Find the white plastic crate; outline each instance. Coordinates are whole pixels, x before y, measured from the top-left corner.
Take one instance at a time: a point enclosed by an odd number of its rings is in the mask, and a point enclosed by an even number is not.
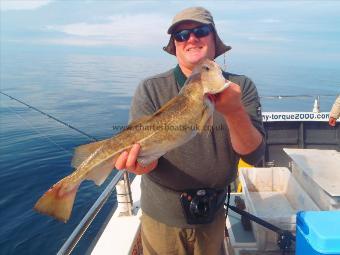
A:
[[[256,255],[256,252],[258,255],[257,251],[258,252],[256,248],[235,248],[234,251],[233,255],[241,255],[248,254],[246,255],[254,254]]]
[[[230,209],[228,211],[228,215],[226,219],[226,227],[229,235],[229,239],[230,245],[233,248],[256,248],[256,241],[252,231],[248,231],[244,230],[244,228],[241,222],[241,216],[235,212]],[[230,198],[230,205],[236,206],[235,205],[235,197],[239,197],[244,200],[242,193],[231,193]]]
[[[320,208],[322,210],[340,210],[340,153],[334,150],[298,149],[283,149],[292,159],[292,171],[293,175],[303,188]]]
[[[236,216],[231,216],[230,218],[229,215],[226,219],[226,225],[229,236],[229,241],[232,248],[250,248],[255,249],[257,246],[252,232],[243,230],[243,226],[242,226],[240,218],[236,221],[232,219]],[[242,238],[241,239],[238,235],[243,234]],[[231,210],[227,212],[229,213]]]
[[[239,170],[240,175],[239,177],[243,187],[243,191],[246,205],[248,211],[258,217],[276,226],[289,231],[295,232],[296,213],[301,210],[319,210],[319,208],[301,187],[291,174],[288,168],[280,167],[273,167],[271,168],[243,168]],[[258,250],[269,251],[274,251],[279,249],[277,245],[277,234],[270,230],[252,222],[253,229],[257,244]]]
[[[225,253],[231,255],[235,255],[235,250],[239,248],[250,250],[257,250],[256,241],[252,231],[246,231],[243,227],[241,221],[241,216],[233,211],[229,209],[227,218],[226,219],[226,226],[228,233],[228,238],[225,238],[225,249],[226,247]],[[230,198],[230,205],[235,205],[235,196],[239,197],[243,199],[243,193],[231,193]]]

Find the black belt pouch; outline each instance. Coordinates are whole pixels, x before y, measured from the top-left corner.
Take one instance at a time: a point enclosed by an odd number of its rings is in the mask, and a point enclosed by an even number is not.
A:
[[[216,213],[220,208],[224,201],[226,197],[226,191],[224,190],[217,191],[217,190],[209,188],[205,188],[203,189],[194,189],[186,190],[181,193],[180,200],[184,214],[185,214],[187,223],[191,225],[204,224],[208,224],[212,222]]]

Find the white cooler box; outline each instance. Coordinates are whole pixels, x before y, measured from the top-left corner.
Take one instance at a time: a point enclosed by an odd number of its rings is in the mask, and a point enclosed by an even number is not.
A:
[[[317,206],[305,191],[301,188],[288,169],[283,167],[274,167],[270,168],[241,168],[239,172],[239,177],[242,184],[247,211],[264,220],[280,228],[294,232],[296,227],[296,213],[301,210],[320,210]],[[252,223],[253,229],[257,244],[258,250],[269,251],[274,251],[279,249],[277,245],[277,235],[276,233],[253,222]]]
[[[293,175],[318,206],[319,206],[321,210],[340,210],[340,153],[334,150],[301,149],[283,149],[293,161],[292,164],[292,171]]]

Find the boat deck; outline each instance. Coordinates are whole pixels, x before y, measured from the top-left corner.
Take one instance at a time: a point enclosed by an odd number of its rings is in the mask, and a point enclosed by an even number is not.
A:
[[[140,176],[136,176],[131,185],[132,195],[133,193],[134,209],[134,216],[119,216],[119,213],[116,211],[107,224],[97,242],[94,246],[91,254],[96,255],[111,254],[113,250],[117,254],[142,254],[142,251],[140,235],[140,217],[141,213],[139,200],[140,196]],[[226,222],[226,226],[230,236],[225,238],[224,246],[221,255],[251,255],[263,254],[274,255],[280,255],[283,253],[279,251],[257,251],[255,238],[253,232],[244,230],[240,221],[240,216],[229,209],[229,215]],[[234,205],[234,196],[242,196],[242,193],[232,193],[231,196],[230,203]],[[293,253],[286,253],[286,255],[295,254]]]
[[[105,227],[103,226],[104,229],[99,238],[95,238],[98,240],[90,254],[96,255],[111,254],[113,250],[115,254],[142,254],[138,252],[143,248],[141,248],[140,229],[140,218],[141,214],[140,205],[140,183],[141,179],[140,176],[136,176],[131,184],[131,189],[133,204],[133,216],[120,216],[117,209]]]

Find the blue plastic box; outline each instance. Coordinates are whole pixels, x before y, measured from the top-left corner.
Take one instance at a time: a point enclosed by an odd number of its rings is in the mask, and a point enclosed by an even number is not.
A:
[[[297,214],[296,227],[296,255],[340,255],[340,211],[307,211],[305,212],[300,212]]]

